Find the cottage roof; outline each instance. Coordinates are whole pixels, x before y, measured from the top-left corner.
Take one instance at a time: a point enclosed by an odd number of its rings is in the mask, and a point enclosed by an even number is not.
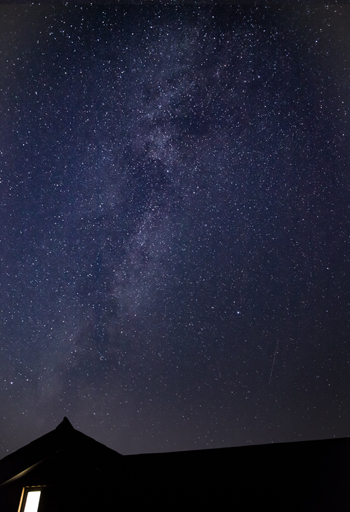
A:
[[[98,473],[108,474],[112,467],[114,472],[118,469],[118,463],[123,457],[122,455],[91,438],[75,429],[66,416],[61,423],[52,431],[7,456],[0,461],[0,486],[4,485],[25,474],[35,470],[39,466],[52,459],[72,461],[79,461],[80,467],[83,462],[86,467]]]
[[[123,456],[73,428],[68,419],[64,418],[57,428],[6,457],[0,461],[0,510],[17,512],[22,487],[37,486],[47,487],[42,494],[52,498],[51,503],[59,503],[53,511],[100,510],[114,509],[116,499],[127,498],[130,505],[150,507],[154,510],[163,510],[165,501],[181,508],[185,502],[191,508],[224,508],[230,499],[237,503],[244,500],[247,510],[255,510],[266,504],[270,511],[347,510],[350,502],[350,438],[252,446],[183,452],[147,454]],[[345,504],[347,508],[334,507],[334,503]],[[51,505],[41,510],[53,510]]]

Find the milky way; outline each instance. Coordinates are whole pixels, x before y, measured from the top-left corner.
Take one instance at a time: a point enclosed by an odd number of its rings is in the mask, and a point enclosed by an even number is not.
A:
[[[256,6],[67,6],[1,6],[1,132],[0,143],[1,273],[0,416],[2,456],[50,430],[66,415],[75,427],[122,453],[178,450],[349,436],[349,251],[349,36],[350,8],[338,7],[291,8]]]

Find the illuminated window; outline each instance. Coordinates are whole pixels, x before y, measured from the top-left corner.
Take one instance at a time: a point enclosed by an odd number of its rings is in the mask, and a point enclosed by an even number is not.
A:
[[[30,487],[32,488],[25,488],[23,489],[19,508],[19,512],[38,512],[39,504],[41,493],[41,489],[37,487],[36,488]]]

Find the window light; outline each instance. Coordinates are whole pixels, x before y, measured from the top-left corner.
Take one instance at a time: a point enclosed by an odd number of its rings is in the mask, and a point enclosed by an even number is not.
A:
[[[41,490],[39,489],[25,489],[23,498],[24,498],[22,503],[23,503],[22,507],[20,506],[19,512],[38,512],[40,498],[41,494]]]

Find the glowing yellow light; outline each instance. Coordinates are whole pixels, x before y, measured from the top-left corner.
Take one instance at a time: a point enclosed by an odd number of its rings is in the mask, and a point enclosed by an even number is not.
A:
[[[35,490],[31,491],[28,491],[26,499],[25,507],[23,512],[36,512],[38,511],[39,503],[41,492],[40,490]]]

